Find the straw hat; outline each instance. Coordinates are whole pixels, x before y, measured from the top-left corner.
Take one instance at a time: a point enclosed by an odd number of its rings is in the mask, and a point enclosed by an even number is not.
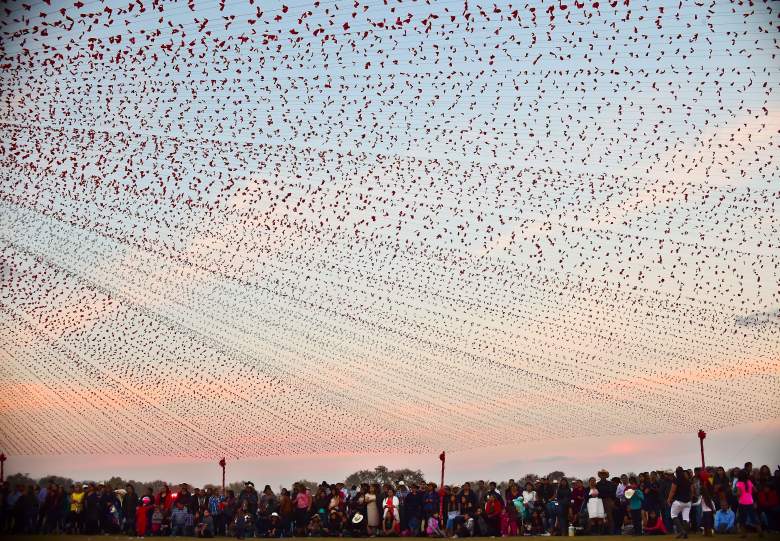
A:
[[[364,518],[363,515],[358,512],[352,517],[352,523],[354,524],[358,524],[362,522]]]

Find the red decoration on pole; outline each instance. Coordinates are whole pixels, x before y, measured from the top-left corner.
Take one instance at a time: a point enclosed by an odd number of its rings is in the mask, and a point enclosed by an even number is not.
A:
[[[0,453],[0,483],[4,482],[4,463],[7,459],[6,455],[2,453]]]
[[[702,430],[698,430],[698,437],[700,441],[701,461],[701,465],[703,471],[705,468],[705,462],[704,453],[703,442],[706,437],[706,433]]]
[[[441,482],[439,491],[440,501],[440,512],[439,517],[440,521],[444,520],[443,514],[444,506],[444,500],[446,492],[444,486],[444,480],[445,462],[446,456],[443,450],[439,456],[441,463]]]
[[[225,473],[226,461],[224,457],[219,461],[219,465],[222,469],[222,495],[225,496]]]

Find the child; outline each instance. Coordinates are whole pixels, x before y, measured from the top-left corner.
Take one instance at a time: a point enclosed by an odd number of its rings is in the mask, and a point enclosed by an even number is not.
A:
[[[142,500],[141,505],[137,507],[136,512],[136,530],[137,536],[142,538],[146,535],[147,531],[147,524],[148,510],[151,505],[151,499],[148,497],[144,497]]]
[[[735,523],[736,518],[734,512],[729,507],[728,503],[725,499],[721,501],[721,508],[715,513],[714,522],[714,526],[715,532],[721,534],[730,533],[734,533]]]
[[[155,505],[154,508],[151,519],[151,531],[153,536],[160,536],[162,533],[162,525],[164,517],[160,505]]]
[[[643,529],[643,535],[665,535],[667,532],[665,525],[660,515],[654,510],[652,509],[647,512],[647,519]]]
[[[427,523],[426,532],[429,537],[444,537],[444,533],[440,527],[439,513],[435,513],[428,519]]]

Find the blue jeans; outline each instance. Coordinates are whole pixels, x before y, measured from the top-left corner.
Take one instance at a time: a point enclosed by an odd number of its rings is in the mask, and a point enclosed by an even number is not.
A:
[[[673,523],[671,517],[671,508],[665,501],[662,505],[662,509],[661,511],[662,515],[662,519],[666,528],[668,532],[672,532]]]
[[[184,524],[178,524],[176,525],[171,525],[171,535],[172,537],[179,536],[184,536],[185,534],[185,528]]]
[[[692,523],[695,523],[695,528],[699,528],[703,526],[702,519],[703,513],[701,504],[696,505],[692,505],[691,510],[691,515]]]

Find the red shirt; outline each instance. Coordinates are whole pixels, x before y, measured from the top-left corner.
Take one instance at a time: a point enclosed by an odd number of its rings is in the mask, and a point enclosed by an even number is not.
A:
[[[780,499],[776,490],[770,488],[768,491],[761,490],[758,494],[758,506],[761,508],[771,508],[780,505]]]

